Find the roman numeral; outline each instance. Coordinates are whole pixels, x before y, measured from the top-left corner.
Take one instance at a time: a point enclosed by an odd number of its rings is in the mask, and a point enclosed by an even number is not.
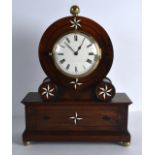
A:
[[[83,65],[82,67],[85,69],[87,68]]]
[[[74,35],[74,41],[77,41],[78,39],[77,35]]]
[[[57,53],[57,55],[64,55],[64,53]]]
[[[94,54],[93,52],[91,52],[87,54],[91,55],[95,55]]]
[[[75,67],[75,71],[77,74],[78,71],[76,65]]]
[[[63,45],[59,45],[60,47],[65,48],[65,46]]]
[[[66,70],[68,70],[70,66],[70,64],[69,64],[66,66]]]
[[[91,45],[92,47],[92,43],[88,45],[87,46],[88,49]]]
[[[92,60],[88,59],[85,61],[91,64],[92,62]]]
[[[65,59],[63,59],[59,61],[61,62],[59,63],[63,64],[65,61]]]
[[[68,37],[66,37],[67,42],[70,43],[70,41]]]
[[[97,56],[99,55],[95,55],[94,57],[94,61],[97,61],[99,57]]]

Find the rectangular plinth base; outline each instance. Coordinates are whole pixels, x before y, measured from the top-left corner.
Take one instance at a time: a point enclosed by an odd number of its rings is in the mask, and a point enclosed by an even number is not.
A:
[[[61,131],[50,132],[42,131],[38,132],[34,131],[25,131],[23,134],[23,140],[24,142],[29,141],[46,141],[61,142],[59,141],[68,142],[73,142],[71,141],[78,142],[130,142],[130,135],[128,132],[124,133],[114,132],[105,132],[97,131],[99,132],[87,131],[83,132],[77,131],[79,132],[75,132],[65,131],[67,132]]]
[[[25,105],[26,123],[26,128],[23,134],[23,140],[25,143],[31,141],[43,141],[68,142],[72,141],[77,142],[115,142],[130,143],[130,135],[127,129],[128,115],[128,107],[131,103],[131,101],[126,94],[122,93],[117,93],[113,99],[109,102],[105,103],[97,100],[76,101],[68,100],[62,101],[58,101],[46,103],[42,101],[38,93],[30,93],[23,99],[22,103]]]

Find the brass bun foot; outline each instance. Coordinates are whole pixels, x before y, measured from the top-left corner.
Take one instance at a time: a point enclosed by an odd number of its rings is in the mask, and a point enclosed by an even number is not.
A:
[[[32,143],[29,141],[23,141],[23,143],[26,147],[26,145],[30,145]]]
[[[128,147],[126,146],[130,146],[130,142],[125,142],[121,141],[120,143],[119,141],[120,145],[124,146]]]

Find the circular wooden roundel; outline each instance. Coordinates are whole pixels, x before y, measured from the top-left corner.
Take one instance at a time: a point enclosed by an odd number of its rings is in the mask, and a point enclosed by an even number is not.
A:
[[[55,84],[47,79],[44,80],[44,81],[40,86],[38,90],[39,93],[41,97],[44,101],[49,101],[55,98],[56,97],[57,87]]]
[[[98,24],[92,20],[85,17],[79,16],[70,16],[61,19],[50,25],[43,35],[40,42],[39,49],[39,57],[41,65],[44,71],[47,75],[53,82],[59,86],[63,86],[63,87],[71,89],[80,90],[96,84],[102,80],[108,73],[112,65],[113,59],[113,50],[111,41],[108,35],[104,29]]]
[[[111,81],[108,81],[110,80],[105,78],[104,81],[101,82],[101,83],[97,85],[96,90],[96,96],[99,100],[104,101],[109,101],[114,97],[116,90],[115,92],[115,88],[112,84]]]

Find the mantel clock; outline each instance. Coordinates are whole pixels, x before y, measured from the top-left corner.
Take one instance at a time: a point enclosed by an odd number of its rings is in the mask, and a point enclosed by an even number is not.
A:
[[[37,92],[28,93],[22,101],[25,105],[26,121],[26,129],[23,134],[23,141],[26,143],[30,141],[87,141],[120,142],[125,145],[129,144],[130,140],[130,135],[127,129],[128,106],[131,104],[131,101],[125,93],[116,93],[116,90],[111,80],[107,76],[111,68],[113,61],[113,55],[114,55],[112,43],[108,34],[103,27],[91,19],[79,15],[80,10],[78,6],[72,6],[70,10],[72,15],[58,20],[49,26],[41,38],[39,45],[39,58],[42,68],[47,76],[40,85]]]

